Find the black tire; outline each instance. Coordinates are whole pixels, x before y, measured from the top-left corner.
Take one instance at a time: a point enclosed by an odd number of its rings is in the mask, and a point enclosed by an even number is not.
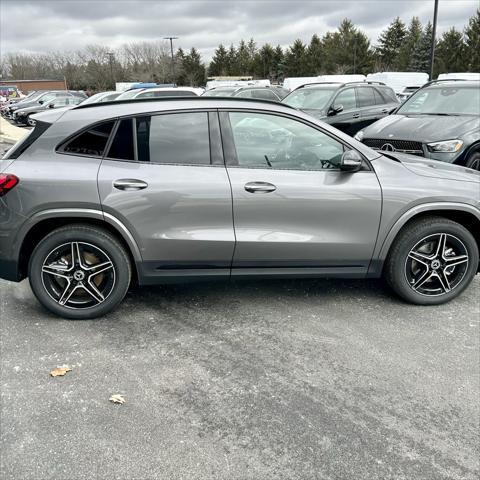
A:
[[[479,252],[477,244],[471,233],[463,226],[453,221],[440,217],[428,217],[413,222],[400,231],[391,248],[385,266],[384,275],[391,288],[401,297],[408,302],[419,305],[437,305],[445,303],[456,297],[467,288],[477,272],[479,261]],[[445,239],[445,247],[440,250],[448,254],[439,263],[446,266],[438,266],[433,255],[438,247],[440,239]],[[447,266],[447,262],[454,264],[456,258],[460,259],[466,256],[467,260],[460,264]],[[430,243],[434,250],[429,253]],[[421,253],[421,248],[429,254]]]
[[[81,320],[99,317],[112,311],[123,299],[130,285],[131,273],[131,264],[128,254],[119,241],[106,230],[88,225],[74,224],[55,229],[38,243],[29,260],[29,279],[32,290],[38,300],[46,309],[63,318]]]
[[[476,151],[478,152],[473,152],[468,158],[466,163],[466,167],[469,168],[479,171],[480,171],[480,151]]]

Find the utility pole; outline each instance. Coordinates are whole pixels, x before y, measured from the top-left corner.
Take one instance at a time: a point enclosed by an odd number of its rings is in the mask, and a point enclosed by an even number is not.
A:
[[[438,16],[438,6],[439,0],[434,0],[434,14],[432,32],[432,39],[430,57],[430,72],[429,79],[431,80],[433,79],[434,63],[435,48],[436,38],[437,16]]]
[[[114,54],[113,52],[107,52],[108,57],[109,59],[110,73],[111,81],[113,85],[114,90],[115,88],[115,80],[113,72],[113,68]]]
[[[172,83],[176,83],[175,80],[175,66],[174,61],[173,44],[173,40],[180,38],[175,36],[171,36],[169,37],[162,37],[166,40],[169,40],[170,42],[171,54],[171,58],[172,78]]]

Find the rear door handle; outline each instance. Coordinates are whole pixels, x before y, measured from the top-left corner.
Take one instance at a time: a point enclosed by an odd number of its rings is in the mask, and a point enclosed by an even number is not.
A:
[[[135,179],[119,179],[114,181],[113,185],[116,189],[121,190],[127,191],[140,190],[144,189],[148,187],[147,183],[141,180]]]
[[[360,114],[358,113],[354,114],[353,114],[352,118],[354,118],[355,119],[360,117]]]
[[[250,182],[244,185],[244,187],[247,192],[252,193],[268,193],[273,192],[276,190],[276,186],[270,183],[266,182]]]
[[[387,113],[390,111],[386,108],[384,109],[382,109],[382,113]]]

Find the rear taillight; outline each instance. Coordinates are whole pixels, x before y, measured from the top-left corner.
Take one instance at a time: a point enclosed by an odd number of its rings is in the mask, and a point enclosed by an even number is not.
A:
[[[0,174],[0,197],[4,196],[19,183],[19,179],[15,175],[9,174]]]

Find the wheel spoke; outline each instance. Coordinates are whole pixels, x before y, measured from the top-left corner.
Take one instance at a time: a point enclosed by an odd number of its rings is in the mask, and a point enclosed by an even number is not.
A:
[[[421,263],[426,266],[428,266],[430,262],[432,257],[418,252],[411,251],[408,256],[410,258],[416,261]]]
[[[72,242],[71,245],[71,254],[72,268],[76,268],[78,264],[78,266],[82,266],[82,258],[80,250],[80,247],[78,242]]]
[[[444,270],[440,270],[437,272],[437,276],[444,292],[444,293],[448,293],[451,289],[449,281],[446,275]]]
[[[460,256],[450,257],[446,257],[445,262],[447,267],[451,267],[459,265],[468,262],[468,255],[458,255]]]
[[[61,305],[65,305],[69,300],[73,294],[73,293],[80,287],[69,280],[58,302]]]
[[[417,289],[419,288],[429,280],[433,275],[429,270],[426,270],[421,276],[420,278],[416,280],[416,281],[412,286],[412,288],[416,290]]]
[[[66,274],[69,273],[71,269],[70,268],[66,268],[62,266],[52,264],[50,265],[46,265],[42,266],[42,272],[51,275],[63,278],[68,280],[72,277]]]
[[[84,283],[81,284],[81,287],[92,297],[99,303],[102,303],[105,299],[103,295],[97,288],[94,284],[94,283],[89,280],[88,282]]]
[[[90,266],[83,267],[88,273],[89,271],[89,278],[91,278],[101,273],[109,270],[113,268],[113,264],[110,260],[105,262]]]
[[[440,237],[437,246],[437,248],[435,256],[437,258],[445,258],[444,253],[445,255],[446,246],[447,234],[441,232]]]

